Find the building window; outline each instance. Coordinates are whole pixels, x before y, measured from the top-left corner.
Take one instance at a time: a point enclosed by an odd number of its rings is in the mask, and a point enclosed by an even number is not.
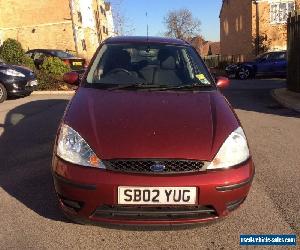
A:
[[[86,42],[84,38],[83,40],[81,40],[82,44],[82,48],[85,52],[87,49]]]
[[[105,9],[101,6],[100,5],[101,13],[105,16],[106,16],[106,12]]]
[[[106,29],[104,25],[103,28],[103,33],[106,33]]]
[[[294,1],[289,1],[285,2],[275,2],[270,4],[270,22],[273,24],[279,24],[286,23],[288,18],[289,13],[295,10],[295,5]]]
[[[78,22],[82,23],[82,16],[81,12],[77,12],[78,18]]]

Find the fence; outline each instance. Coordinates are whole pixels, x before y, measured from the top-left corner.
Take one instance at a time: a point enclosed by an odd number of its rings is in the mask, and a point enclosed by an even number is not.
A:
[[[209,68],[214,68],[218,67],[220,62],[221,62],[221,56],[219,55],[211,55],[209,56],[204,56],[203,59],[206,64]]]
[[[226,69],[225,68],[226,66],[230,64],[234,64],[239,62],[241,61],[239,57],[240,56],[229,56],[223,57],[220,55],[210,55],[208,56],[204,56],[203,59],[206,65],[210,68]]]
[[[288,21],[288,59],[287,88],[292,91],[299,92],[300,92],[300,13],[299,11],[292,14],[290,14]]]

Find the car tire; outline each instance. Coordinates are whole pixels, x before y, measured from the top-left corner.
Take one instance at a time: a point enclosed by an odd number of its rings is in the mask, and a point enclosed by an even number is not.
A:
[[[4,102],[7,98],[7,91],[4,85],[0,83],[0,103]]]
[[[250,78],[252,74],[250,69],[247,67],[242,67],[238,70],[237,74],[237,78],[241,80],[246,80]]]

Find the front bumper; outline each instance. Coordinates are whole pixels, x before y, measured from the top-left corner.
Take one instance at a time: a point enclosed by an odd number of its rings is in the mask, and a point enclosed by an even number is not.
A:
[[[55,156],[53,157],[53,175],[55,187],[59,200],[60,207],[67,216],[82,222],[92,222],[118,224],[189,224],[214,220],[227,215],[231,211],[237,208],[245,199],[249,191],[254,174],[254,166],[251,159],[236,168],[220,171],[212,171],[189,174],[171,175],[150,175],[128,174],[98,169],[87,168],[74,165],[66,162]],[[180,187],[189,186],[194,186],[198,188],[198,204],[191,206],[161,206],[157,207],[141,206],[120,206],[117,204],[118,198],[118,186]]]
[[[231,67],[227,68],[225,70],[227,76],[231,78],[235,78],[236,76],[237,70],[236,66],[235,68]]]
[[[31,86],[31,83],[34,82],[37,84],[35,77],[27,77],[23,78],[17,77],[7,77],[4,82],[3,82],[7,90],[9,96],[27,96],[31,94],[34,91],[35,87],[36,86]]]

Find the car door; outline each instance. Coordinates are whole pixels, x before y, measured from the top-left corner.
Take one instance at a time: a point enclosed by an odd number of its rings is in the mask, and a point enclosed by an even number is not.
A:
[[[286,52],[276,52],[272,57],[272,67],[271,69],[273,74],[277,76],[282,76],[286,75],[287,67],[287,57]]]
[[[271,68],[271,63],[270,59],[271,57],[271,53],[266,53],[260,57],[256,62],[256,74],[259,75],[266,75],[270,74]]]

